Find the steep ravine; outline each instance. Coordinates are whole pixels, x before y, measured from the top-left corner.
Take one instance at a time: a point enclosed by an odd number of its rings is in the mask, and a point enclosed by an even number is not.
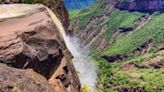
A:
[[[83,45],[87,47],[86,48],[91,50],[91,55],[95,58],[98,63],[98,87],[101,92],[152,92],[156,91],[157,92],[161,92],[164,90],[164,86],[163,82],[164,82],[163,74],[164,66],[163,68],[164,63],[163,59],[164,47],[164,41],[163,36],[164,32],[163,30],[164,26],[163,0],[98,0],[94,5],[86,9],[77,11],[69,11],[72,28],[74,31],[74,35],[78,37]]]

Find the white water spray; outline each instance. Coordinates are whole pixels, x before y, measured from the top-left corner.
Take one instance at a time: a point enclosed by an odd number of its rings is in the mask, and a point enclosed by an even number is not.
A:
[[[88,52],[81,48],[80,49],[80,45],[78,39],[79,38],[73,37],[69,37],[67,35],[65,41],[69,50],[73,55],[74,57],[73,62],[76,70],[77,70],[79,77],[80,80],[83,87],[85,86],[89,87],[89,89],[93,92],[97,91],[96,90],[96,86],[97,82],[96,80],[97,78],[96,67],[93,63],[93,60],[90,56],[89,58]]]
[[[72,37],[67,36],[61,22],[60,21],[57,17],[50,9],[45,7],[49,13],[53,21],[56,25],[63,37],[70,52],[71,52],[74,57],[73,61],[76,71],[78,71],[78,73],[82,86],[88,85],[87,86],[92,90],[90,91],[95,92],[96,90],[96,86],[97,82],[96,80],[97,76],[96,71],[96,67],[90,62],[93,62],[93,59],[89,57],[89,56],[86,51],[81,48],[80,47],[78,40],[78,38]],[[37,5],[18,4],[13,4],[11,5],[6,5],[0,6],[0,19],[3,18],[19,17],[22,16],[29,14],[31,14],[35,12],[41,10],[39,9],[44,7],[44,6],[39,4]]]
[[[55,24],[56,24],[66,43],[66,45],[69,50],[72,54],[74,58],[73,59],[73,63],[77,72],[78,72],[79,78],[82,85],[82,87],[86,86],[92,91],[90,92],[94,92],[96,91],[97,77],[96,68],[94,64],[93,63],[93,59],[91,57],[90,58],[88,54],[89,50],[88,52],[83,49],[80,46],[80,42],[79,44],[78,38],[74,37],[71,37],[67,36],[61,22],[60,21],[57,17],[51,10],[47,8],[48,11]]]

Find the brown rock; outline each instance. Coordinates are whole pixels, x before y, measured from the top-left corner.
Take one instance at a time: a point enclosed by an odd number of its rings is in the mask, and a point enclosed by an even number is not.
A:
[[[65,46],[64,40],[58,29],[57,24],[56,25],[50,17],[50,16],[48,12],[44,7],[32,5],[16,5],[16,7],[20,7],[22,8],[18,10],[18,14],[12,11],[12,15],[10,9],[15,9],[13,4],[13,7],[7,8],[9,6],[5,6],[5,11],[5,12],[10,13],[9,16],[4,13],[2,8],[1,7],[0,14],[0,21],[1,19],[0,26],[0,62],[5,63],[10,66],[21,69],[27,69],[31,68],[35,71],[43,76],[48,79],[51,84],[55,85],[55,90],[60,87],[59,92],[80,92],[80,83],[78,78],[71,60],[72,60],[72,56]],[[27,9],[23,10],[24,7],[27,7]],[[30,92],[38,92],[36,91],[27,91]],[[27,92],[25,91],[20,91],[22,92]],[[5,16],[2,15],[4,14]],[[50,92],[52,91],[47,91]]]
[[[164,54],[160,54],[154,57],[149,60],[145,60],[145,61],[139,64],[136,64],[136,67],[141,68],[156,68],[154,69],[160,68],[164,68]]]
[[[55,92],[53,87],[49,84],[45,78],[40,75],[36,73],[32,70],[31,69],[27,70],[13,68],[3,64],[0,64],[0,92]]]
[[[64,90],[67,90],[67,92],[78,92],[80,91],[76,89],[80,89],[80,86],[77,84],[80,84],[78,80],[76,79],[77,75],[74,75],[75,71],[72,65],[73,64],[69,62],[65,59],[67,58],[63,58],[59,67],[53,75],[49,80],[50,84],[54,85],[55,89],[57,89],[57,92],[60,92],[62,89],[62,92],[64,92]],[[74,85],[69,85],[72,84]],[[72,79],[73,78],[75,79]]]
[[[64,5],[64,1],[62,0],[31,0],[32,3],[38,3],[43,4],[48,7],[55,13],[56,13],[59,18],[60,18],[65,29],[66,31],[68,29],[69,23],[68,16],[69,18],[68,13]],[[15,3],[31,3],[29,2],[24,2],[27,1],[31,1],[29,0],[4,0],[1,2],[0,3],[12,4]]]
[[[66,31],[67,32],[68,32],[67,29],[68,31],[69,21],[69,16],[67,11],[64,5],[64,0],[34,0],[35,2],[43,4],[48,7],[56,14],[57,14],[57,15],[60,19]]]
[[[118,92],[147,92],[144,90],[146,89],[141,87],[138,87],[134,88],[120,88],[119,87]]]

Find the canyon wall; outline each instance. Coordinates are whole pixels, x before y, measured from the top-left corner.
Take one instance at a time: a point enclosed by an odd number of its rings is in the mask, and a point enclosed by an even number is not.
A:
[[[109,42],[108,40],[101,37],[104,33],[108,31],[109,29],[110,24],[102,22],[100,21],[103,21],[108,20],[112,12],[113,11],[117,10],[124,11],[122,10],[133,11],[144,12],[148,13],[152,13],[156,11],[161,11],[161,13],[164,9],[163,5],[164,1],[164,0],[126,0],[102,0],[98,2],[97,3],[97,7],[94,7],[98,9],[92,9],[94,12],[85,16],[86,17],[81,16],[85,11],[81,10],[79,13],[79,18],[76,18],[76,17],[72,19],[71,24],[73,28],[75,31],[75,35],[81,39],[82,43],[83,44],[87,47],[85,48],[93,48],[97,50],[101,50],[105,48],[109,45],[117,38],[118,32],[119,30],[123,32],[130,31],[134,30],[136,27],[135,26],[133,30],[133,27],[121,28],[122,27],[114,29],[111,30],[114,31],[118,30],[114,35],[112,36],[111,34],[111,38]],[[134,25],[136,22],[136,26],[142,25],[142,21],[143,23],[146,22],[148,19],[149,21],[149,16],[142,16],[142,17],[135,20],[134,21]],[[83,18],[88,18],[88,20],[84,20]],[[86,8],[86,12],[88,13],[87,10]],[[76,30],[80,30],[81,31],[76,31]],[[97,8],[98,7],[100,7],[102,8],[98,8]],[[113,26],[110,27],[113,28]]]
[[[74,35],[78,37],[81,41],[82,45],[91,51],[91,54],[97,62],[99,67],[98,72],[99,72],[98,79],[98,83],[97,87],[100,88],[101,92],[150,92],[154,90],[159,92],[164,89],[163,85],[161,81],[163,81],[163,77],[161,77],[163,71],[164,59],[163,61],[164,45],[163,35],[164,33],[163,28],[164,22],[164,15],[162,11],[163,4],[163,0],[98,0],[98,2],[93,6],[87,9],[82,10],[74,12],[71,11],[72,16],[70,17],[71,21],[72,27],[75,31]],[[120,8],[115,6],[120,5]]]
[[[0,39],[1,37],[0,44],[0,69],[1,67],[0,76],[0,91],[5,92],[33,92],[31,91],[38,92],[81,92],[81,85],[72,62],[72,55],[68,50],[65,44],[63,37],[58,28],[58,24],[55,24],[48,10],[42,5],[35,5],[17,4],[11,5],[13,4],[4,4],[0,6]],[[54,16],[58,17],[58,22],[62,18],[61,22],[64,26],[63,27],[67,30],[68,24],[67,17],[64,17],[63,13],[67,14],[64,7],[61,6],[63,5],[62,1],[58,0],[59,6],[49,6],[55,13]],[[51,5],[54,3],[49,3]],[[12,3],[14,2],[9,2]],[[54,7],[54,11],[53,8]]]
[[[121,1],[123,2],[119,2],[116,4],[116,8],[118,8],[122,10],[136,11],[145,12],[149,12],[162,11],[163,13],[164,9],[164,0],[132,0],[134,1],[125,2]]]
[[[75,33],[74,32],[75,36],[77,36],[81,40],[83,45],[87,48],[89,48],[94,49],[92,48],[99,50],[104,48],[110,43],[105,39],[101,39],[100,37],[102,34],[103,33],[107,30],[108,26],[107,24],[103,23],[98,23],[98,21],[104,21],[108,19],[109,14],[114,8],[114,6],[116,2],[116,0],[102,0],[97,2],[97,7],[96,7],[93,8],[95,9],[92,15],[92,12],[90,16],[88,13],[89,17],[87,16],[83,17],[89,18],[88,19],[85,25],[86,26],[81,26],[82,23],[81,22],[80,18],[76,18],[71,21],[71,24],[73,28]],[[96,8],[98,7],[104,7],[100,9],[98,8]],[[75,31],[78,30],[80,31]],[[100,12],[102,13],[99,13]]]

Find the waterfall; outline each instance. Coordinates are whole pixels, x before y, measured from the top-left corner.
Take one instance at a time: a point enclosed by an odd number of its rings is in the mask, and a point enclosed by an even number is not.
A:
[[[74,57],[73,61],[76,71],[78,72],[79,78],[81,82],[82,86],[88,85],[87,86],[92,90],[90,91],[95,92],[96,86],[96,79],[97,77],[96,70],[95,66],[90,63],[93,61],[85,51],[81,48],[80,47],[78,40],[78,38],[72,37],[67,36],[64,29],[62,24],[61,22],[53,12],[48,8],[40,4],[33,5],[23,4],[13,4],[11,5],[1,5],[0,10],[0,20],[6,18],[6,19],[8,18],[15,17],[19,17],[34,13],[40,10],[40,8],[46,8],[49,14],[53,21],[56,25],[63,37],[65,41],[67,47]]]
[[[96,90],[97,79],[96,66],[92,63],[95,63],[93,59],[90,57],[88,53],[90,52],[86,51],[82,48],[81,49],[78,39],[79,38],[66,36],[65,41],[67,46],[69,50],[72,54],[74,56],[73,61],[73,65],[74,63],[75,68],[78,73],[80,81],[81,81],[82,87],[86,87],[86,86],[92,91],[90,92],[95,92]]]
[[[67,47],[72,54],[74,58],[73,59],[73,63],[75,67],[75,68],[78,73],[79,78],[82,85],[82,87],[86,86],[92,91],[90,92],[94,92],[96,91],[96,87],[97,81],[96,82],[97,77],[96,68],[94,64],[91,62],[95,62],[94,61],[90,56],[89,58],[88,52],[83,49],[80,46],[80,42],[79,44],[78,38],[74,37],[67,36],[61,22],[60,21],[54,13],[48,8],[47,9],[51,17],[59,30],[63,37],[65,41]]]

